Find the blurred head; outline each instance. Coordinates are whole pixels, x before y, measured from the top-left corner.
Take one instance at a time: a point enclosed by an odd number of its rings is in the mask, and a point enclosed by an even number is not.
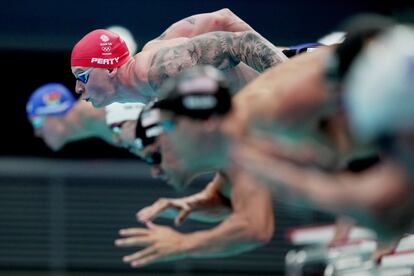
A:
[[[318,43],[322,44],[323,45],[330,46],[338,44],[341,44],[345,39],[346,33],[341,31],[334,31],[318,39]]]
[[[71,69],[76,79],[76,92],[82,95],[82,99],[89,101],[96,107],[102,107],[116,101],[118,81],[117,80],[119,68],[131,59],[127,46],[123,39],[117,34],[108,30],[102,29],[97,29],[84,36],[73,48],[71,56]]]
[[[394,26],[395,22],[388,18],[379,15],[371,14],[366,14],[353,17],[343,23],[342,28],[346,34],[344,39],[335,49],[327,63],[326,70],[326,80],[335,87],[341,86],[341,85],[351,66],[354,61],[365,47],[377,36],[388,29]]]
[[[391,141],[406,144],[404,152],[411,148],[411,155],[414,155],[412,138],[414,137],[414,110],[413,105],[414,93],[414,32],[411,28],[403,26],[396,26],[371,43],[355,62],[349,75],[346,80],[344,99],[352,131],[356,138],[364,142],[372,142],[377,140],[391,142]],[[409,147],[407,141],[412,141]]]
[[[154,105],[161,110],[161,123],[164,131],[164,135],[168,141],[168,145],[175,154],[180,157],[180,164],[186,172],[193,175],[209,170],[213,170],[225,166],[228,141],[221,131],[221,123],[225,115],[231,109],[231,95],[224,76],[220,71],[211,66],[197,67],[182,72],[177,77],[166,82],[161,91],[165,98]]]
[[[28,118],[32,124],[36,136],[43,139],[48,146],[53,150],[59,150],[65,144],[68,139],[68,133],[69,131],[63,119],[73,107],[75,103],[75,99],[69,90],[64,85],[57,83],[49,83],[38,88],[34,91],[27,102],[26,109]]]
[[[135,144],[140,150],[140,154],[144,161],[150,165],[151,165],[151,173],[154,178],[158,178],[164,180],[170,185],[177,189],[183,189],[190,183],[194,176],[194,174],[185,169],[181,156],[175,149],[173,144],[170,140],[170,136],[163,133],[163,130],[160,124],[160,109],[154,106],[154,102],[149,102],[141,113],[136,124]]]
[[[161,143],[162,129],[160,125],[160,110],[154,107],[154,102],[150,102],[144,107],[142,112],[140,113],[135,125],[134,137],[133,144],[139,155],[145,162],[151,166],[151,175],[155,178],[161,179],[170,183],[170,179],[175,177],[173,177],[175,170],[174,162],[175,164],[174,156],[170,154],[169,147],[164,145],[167,159],[164,159],[164,153],[161,155]],[[168,163],[172,161],[172,168]],[[168,172],[168,175],[165,173]]]
[[[393,26],[394,22],[389,18],[373,14],[367,14],[353,17],[344,22],[342,29],[346,32],[345,40],[342,43],[337,45],[327,60],[325,71],[325,83],[328,90],[328,99],[325,103],[325,109],[328,114],[329,119],[334,119],[338,129],[348,129],[348,124],[342,98],[344,80],[349,73],[352,65],[364,49],[378,36],[385,31]]]
[[[152,166],[152,173],[157,172],[158,173],[157,177],[162,179],[177,190],[181,190],[187,187],[195,176],[193,172],[186,170],[186,168],[181,155],[176,151],[174,145],[171,140],[169,136],[163,133],[159,137],[157,142],[159,147],[159,151],[162,152],[162,162],[157,166]]]
[[[139,152],[135,148],[134,144],[135,134],[135,130],[137,119],[143,108],[145,104],[137,103],[113,103],[105,107],[105,116],[106,124],[109,126],[113,133],[113,141],[115,145],[128,149],[133,153],[139,155]]]
[[[135,132],[135,136],[134,144],[140,152],[140,154],[144,161],[151,165],[159,165],[161,162],[161,156],[159,148],[158,138],[162,132],[162,130],[159,124],[159,110],[153,107],[154,102],[149,102],[143,109],[139,116],[136,125]]]

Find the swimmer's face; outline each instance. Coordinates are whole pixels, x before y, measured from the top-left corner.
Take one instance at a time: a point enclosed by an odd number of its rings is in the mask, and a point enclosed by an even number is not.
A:
[[[39,138],[40,138],[45,142],[48,147],[54,151],[60,150],[65,144],[69,136],[69,132],[66,126],[62,122],[62,118],[58,116],[44,116],[44,118],[42,126],[38,128],[34,128],[34,135]]]
[[[117,72],[117,68],[113,69],[94,68],[84,67],[72,67],[71,70],[76,79],[76,84],[75,89],[76,93],[81,94],[81,99],[91,102],[93,106],[97,108],[106,106],[116,101],[116,97],[115,78]]]
[[[162,179],[172,186],[177,190],[181,190],[188,186],[193,178],[193,174],[189,171],[185,169],[181,156],[176,152],[173,144],[168,135],[161,134],[157,139],[159,143],[160,148],[162,155],[162,163],[157,166],[153,166],[152,171],[158,173],[158,177]]]
[[[170,127],[164,127],[164,134],[168,139],[171,147],[176,155],[180,157],[182,168],[193,175],[217,168],[221,168],[223,165],[227,151],[225,147],[227,140],[220,132],[217,124],[212,119],[205,121],[194,120],[183,116],[172,116],[166,112],[162,112],[161,117],[162,124],[164,125],[170,124]]]

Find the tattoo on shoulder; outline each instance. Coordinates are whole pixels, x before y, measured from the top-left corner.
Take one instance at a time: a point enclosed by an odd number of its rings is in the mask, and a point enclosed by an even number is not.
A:
[[[195,24],[196,20],[194,17],[187,17],[189,18],[185,18],[184,20],[192,24],[193,26]]]
[[[233,47],[238,50],[235,54],[239,57],[240,61],[242,61],[251,67],[261,72],[269,68],[279,64],[287,60],[287,57],[275,46],[261,36],[255,32],[244,32],[240,34],[239,40],[235,39],[234,41],[239,44],[238,46],[234,45]]]
[[[223,36],[222,32],[213,32],[197,36],[192,38],[182,44],[172,47],[160,49],[153,57],[148,74],[148,79],[150,84],[154,89],[158,89],[161,84],[167,79],[174,76],[184,69],[197,65],[208,64],[212,65],[222,70],[226,71],[232,68],[238,64],[228,53],[228,49],[222,45]]]
[[[276,47],[257,34],[252,32],[235,33],[227,32],[211,32],[194,37],[179,45],[158,50],[153,57],[151,63],[148,73],[148,79],[151,86],[156,90],[167,79],[177,74],[184,69],[197,65],[211,65],[223,71],[227,71],[236,66],[239,62],[243,62],[261,72],[268,68],[283,62],[287,58]]]

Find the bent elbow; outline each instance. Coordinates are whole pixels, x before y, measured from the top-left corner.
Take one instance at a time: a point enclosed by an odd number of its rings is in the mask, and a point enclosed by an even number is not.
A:
[[[228,8],[224,8],[217,11],[217,13],[218,13],[225,16],[234,16],[234,13]]]
[[[273,236],[274,232],[274,227],[273,222],[271,223],[266,223],[266,225],[258,226],[254,227],[254,229],[251,229],[250,234],[250,239],[255,242],[256,242],[261,245],[262,245],[266,244],[270,242]]]
[[[217,28],[217,29],[221,29],[226,30],[226,26],[230,24],[235,21],[235,15],[231,10],[227,8],[222,8],[224,9],[219,10],[212,15],[214,15],[212,19],[210,20],[210,24],[211,24]]]
[[[270,242],[273,236],[274,232],[274,227],[272,224],[271,226],[263,228],[257,236],[258,242],[259,240],[262,244],[266,244]]]

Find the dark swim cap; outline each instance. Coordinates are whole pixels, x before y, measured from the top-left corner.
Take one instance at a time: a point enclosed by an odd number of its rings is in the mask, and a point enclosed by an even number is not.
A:
[[[165,97],[153,105],[162,110],[167,110],[172,112],[176,115],[186,116],[194,119],[205,120],[214,115],[225,115],[231,108],[231,94],[225,77],[223,73],[217,69],[211,66],[201,66],[191,68],[180,73],[174,78],[168,80],[161,88],[161,93]]]

